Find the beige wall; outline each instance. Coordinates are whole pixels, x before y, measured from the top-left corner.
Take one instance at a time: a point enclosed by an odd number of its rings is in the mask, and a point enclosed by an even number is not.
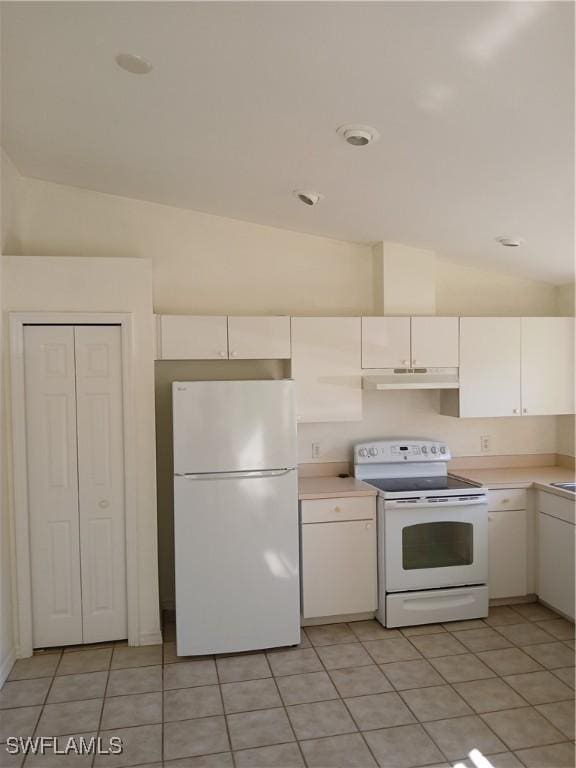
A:
[[[436,286],[436,311],[437,315],[521,316],[525,315],[544,316],[557,314],[558,290],[556,286],[512,275],[490,271],[486,271],[440,260],[437,263]]]
[[[241,313],[332,314],[368,314],[378,310],[381,277],[370,246],[323,238],[56,184],[21,177],[18,238],[12,241],[17,254],[71,256],[125,256],[150,258],[153,263],[154,311],[170,313]],[[554,286],[501,273],[485,271],[438,259],[436,270],[436,314],[536,315],[556,314],[558,291]]]
[[[562,316],[574,316],[576,308],[575,283],[563,285],[558,287],[558,314]]]
[[[0,258],[0,688],[9,673],[14,660],[15,647],[12,594],[13,588],[11,562],[11,533],[8,497],[8,472],[6,450],[7,446],[5,440],[7,417],[5,406],[5,389],[4,384],[5,378],[3,374],[5,342],[2,296],[3,277],[2,262]]]
[[[20,253],[19,220],[21,208],[21,197],[24,180],[6,153],[0,149],[0,254]]]
[[[480,436],[489,436],[491,443],[491,455],[550,453],[556,452],[556,417],[534,417],[478,419],[460,419],[439,415],[439,391],[408,391],[387,392],[367,391],[363,393],[364,412],[362,421],[337,424],[299,424],[298,431],[299,462],[312,462],[311,449],[312,442],[319,442],[321,453],[317,462],[350,460],[353,444],[362,440],[381,437],[425,437],[447,441],[455,456],[474,456],[480,454]]]
[[[138,600],[140,641],[144,643],[159,640],[159,610],[157,568],[157,526],[156,503],[153,346],[152,278],[150,261],[142,259],[77,259],[21,256],[3,258],[2,304],[5,311],[112,312],[126,312],[132,314],[133,332],[133,346],[129,351],[133,375],[132,412],[135,429],[135,447],[136,497],[138,528]]]
[[[92,192],[26,178],[22,213],[21,252],[30,255],[97,256],[134,256],[150,258],[153,265],[155,311],[173,313],[244,313],[356,314],[372,312],[372,256],[370,247],[286,231],[180,209]]]

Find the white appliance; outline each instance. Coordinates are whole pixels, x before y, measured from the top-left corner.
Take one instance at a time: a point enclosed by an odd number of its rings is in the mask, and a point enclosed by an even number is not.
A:
[[[451,476],[447,471],[447,462],[451,458],[448,446],[441,442],[422,439],[396,439],[357,444],[354,450],[354,476],[378,488],[378,550],[379,596],[378,618],[383,625],[391,627],[476,618],[488,615],[488,541],[487,496],[484,488]]]
[[[173,382],[174,501],[177,655],[195,655],[241,651],[297,644],[300,639],[298,498],[297,493],[296,426],[292,380],[261,381]]]

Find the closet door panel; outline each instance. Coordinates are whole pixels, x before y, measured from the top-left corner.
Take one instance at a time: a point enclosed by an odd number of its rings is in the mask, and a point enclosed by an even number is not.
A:
[[[26,326],[24,332],[25,393],[30,550],[32,593],[33,643],[34,648],[82,643],[82,630],[78,498],[74,329],[67,326]]]
[[[123,414],[122,389],[122,353],[121,330],[119,326],[76,326],[75,332],[78,447],[78,461],[83,630],[84,642],[89,643],[125,638],[127,634],[125,542]]]

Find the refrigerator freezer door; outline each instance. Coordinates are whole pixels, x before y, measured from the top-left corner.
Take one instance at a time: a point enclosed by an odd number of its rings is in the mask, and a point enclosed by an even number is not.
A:
[[[293,393],[293,382],[289,380],[269,380],[265,381],[227,381],[173,382],[174,473],[178,474],[226,472],[293,467],[297,465],[296,450],[296,426]]]
[[[297,472],[292,470],[275,476],[214,479],[193,479],[175,476],[175,536],[177,655],[195,655],[233,652],[296,644],[300,642],[300,619]]]

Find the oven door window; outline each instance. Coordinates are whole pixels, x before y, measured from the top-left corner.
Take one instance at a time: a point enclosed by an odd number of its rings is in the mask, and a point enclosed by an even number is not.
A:
[[[427,522],[404,527],[402,531],[402,548],[403,570],[409,570],[439,568],[470,565],[473,563],[473,523],[468,523],[443,521],[445,522]]]

